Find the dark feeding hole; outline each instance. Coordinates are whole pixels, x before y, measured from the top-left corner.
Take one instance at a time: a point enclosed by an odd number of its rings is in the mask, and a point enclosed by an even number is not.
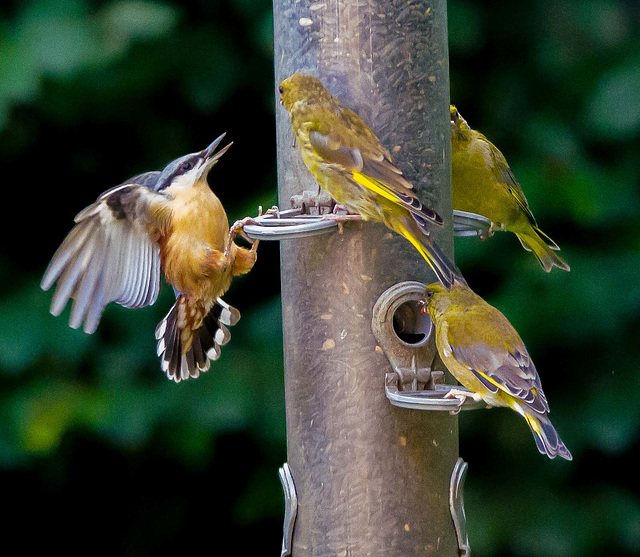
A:
[[[395,312],[393,318],[393,325],[394,331],[400,340],[406,344],[415,346],[420,345],[426,342],[431,334],[432,322],[428,314],[422,314],[417,301],[408,301],[400,305]]]

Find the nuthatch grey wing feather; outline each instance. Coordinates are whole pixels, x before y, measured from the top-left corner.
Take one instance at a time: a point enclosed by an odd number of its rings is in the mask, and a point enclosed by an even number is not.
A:
[[[156,187],[158,183],[160,177],[162,173],[161,171],[151,171],[136,175],[122,183],[121,185],[130,184],[135,184],[146,187],[152,190],[157,191]]]
[[[101,195],[96,202],[83,210],[75,217],[76,225],[55,254],[42,280],[41,287],[46,291],[57,281],[58,285],[53,298],[51,312],[57,316],[63,311],[69,299],[74,299],[70,322],[70,327],[77,328],[84,324],[85,333],[95,332],[105,305],[113,301],[126,307],[142,307],[153,304],[157,299],[161,271],[159,247],[155,238],[158,229],[164,226],[163,215],[167,209],[168,197],[137,184],[127,183],[111,189]]]

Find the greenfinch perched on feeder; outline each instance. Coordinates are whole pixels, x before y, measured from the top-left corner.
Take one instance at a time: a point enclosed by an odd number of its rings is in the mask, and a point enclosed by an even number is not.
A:
[[[532,251],[545,271],[549,273],[554,266],[569,272],[570,266],[555,252],[559,250],[557,244],[538,227],[521,187],[515,178],[504,156],[484,135],[470,127],[454,106],[450,105],[452,151],[451,155],[452,173],[452,204],[454,209],[479,214],[489,219],[499,230],[513,232],[517,236],[525,250]]]
[[[442,217],[431,209],[424,206],[417,196],[415,188],[404,177],[401,171],[393,164],[390,154],[374,133],[357,114],[339,102],[316,77],[296,72],[279,85],[281,102],[289,113],[294,134],[305,165],[320,186],[349,211],[361,215],[364,220],[382,223],[408,240],[425,259],[441,282],[448,287],[457,276],[460,281],[459,272],[429,236],[429,225],[443,225]]]
[[[505,316],[466,286],[459,283],[454,284],[450,290],[445,289],[437,282],[426,287],[423,311],[429,313],[435,325],[436,345],[441,358],[448,369],[457,380],[472,393],[454,388],[447,396],[459,398],[463,401],[467,397],[482,400],[492,406],[507,406],[522,415],[533,433],[538,450],[552,459],[559,456],[567,460],[573,460],[571,454],[556,432],[548,417],[549,407],[536,369],[521,338]]]

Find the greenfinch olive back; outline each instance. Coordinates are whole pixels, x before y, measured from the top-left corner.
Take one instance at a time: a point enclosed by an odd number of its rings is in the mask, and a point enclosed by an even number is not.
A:
[[[351,212],[360,214],[364,220],[383,223],[389,228],[409,240],[430,265],[439,280],[448,287],[456,277],[463,280],[456,268],[429,236],[429,225],[443,225],[443,220],[436,212],[421,203],[413,186],[393,163],[390,155],[373,132],[357,114],[339,102],[315,76],[297,73],[282,81],[279,87],[282,103],[290,115],[293,130],[304,163],[321,188]]]
[[[539,229],[520,184],[515,178],[504,156],[483,134],[470,128],[455,106],[450,106],[452,150],[452,204],[454,209],[480,214],[491,220],[498,229],[515,233],[525,250],[532,251],[546,272],[550,272],[553,266],[570,272],[570,266],[556,253],[559,249],[555,242]]]
[[[534,436],[538,450],[552,458],[559,456],[569,461],[573,458],[548,418],[549,406],[536,369],[522,340],[505,316],[466,286],[459,283],[454,284],[449,291],[436,282],[426,288],[426,307],[435,325],[437,349],[444,363],[455,378],[469,390],[480,395],[484,401],[493,406],[505,406],[513,409],[525,418]]]

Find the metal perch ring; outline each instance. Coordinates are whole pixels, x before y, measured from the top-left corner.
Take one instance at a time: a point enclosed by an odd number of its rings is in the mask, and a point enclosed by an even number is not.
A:
[[[454,236],[459,237],[463,237],[478,236],[482,238],[489,238],[492,234],[491,225],[492,225],[491,221],[485,217],[477,214],[458,210],[453,210]]]
[[[453,398],[445,398],[446,394],[452,389],[463,391],[468,390],[459,385],[439,384],[435,384],[432,389],[417,391],[400,391],[398,384],[398,375],[395,373],[388,373],[386,377],[385,392],[387,397],[392,404],[399,407],[416,410],[439,411],[447,411],[451,413],[456,413],[461,410],[474,410],[488,407],[485,402],[479,401],[475,401],[471,398],[466,398],[462,404],[460,400]],[[469,395],[473,394],[469,391]]]
[[[308,237],[326,233],[338,228],[338,223],[334,220],[326,218],[322,215],[308,215],[302,213],[302,208],[286,210],[278,213],[271,213],[259,216],[254,219],[257,224],[246,224],[243,229],[246,235],[253,240],[272,240],[276,241],[299,238]],[[482,216],[466,212],[453,210],[454,235],[458,237],[479,236],[484,238],[490,236],[491,221]]]
[[[291,209],[282,212],[266,214],[255,218],[256,224],[247,224],[243,228],[246,235],[253,240],[282,240],[314,236],[320,234],[330,231],[333,228],[337,228],[337,222],[325,219],[321,216],[303,214],[301,209]]]

